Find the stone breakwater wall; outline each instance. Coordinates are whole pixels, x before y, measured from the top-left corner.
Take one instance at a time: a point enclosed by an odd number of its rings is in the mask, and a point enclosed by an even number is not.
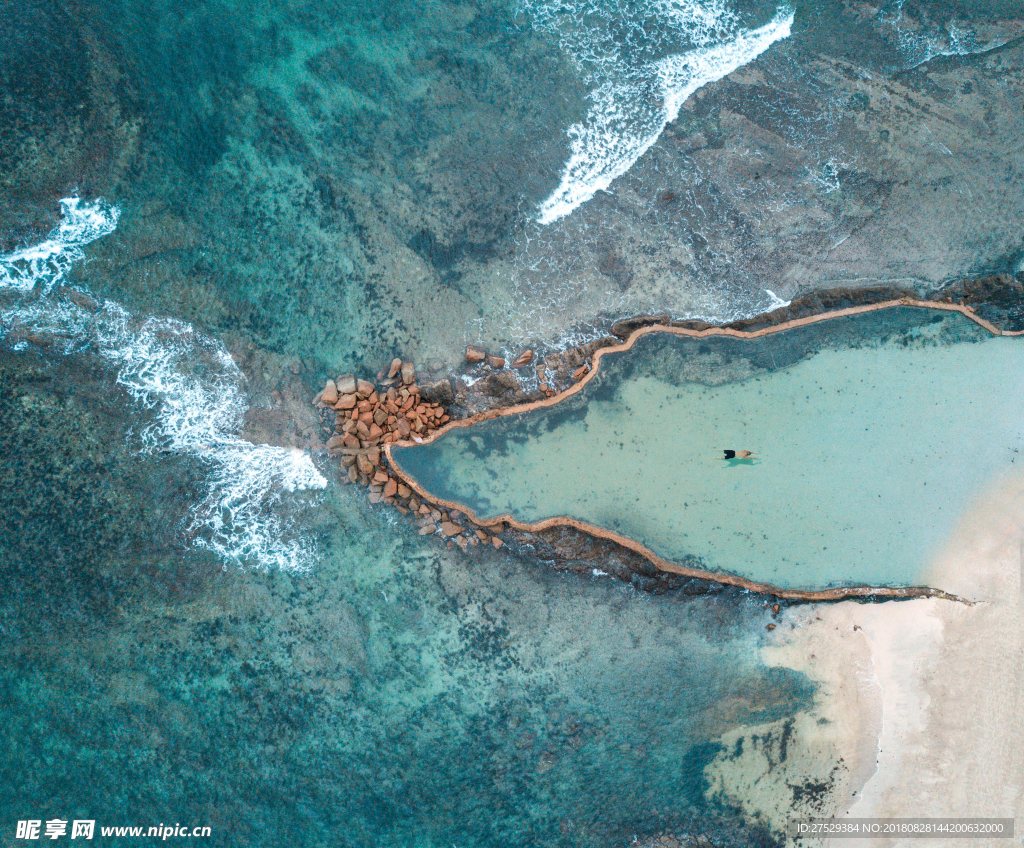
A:
[[[835,314],[843,310],[898,301],[960,309],[991,332],[1012,335],[1024,333],[1024,273],[992,275],[954,282],[939,290],[926,293],[895,286],[827,289],[808,293],[769,313],[721,325],[691,320],[675,320],[667,313],[637,316],[607,324],[608,334],[576,347],[547,351],[527,349],[508,362],[476,345],[467,345],[464,374],[458,377],[438,375],[429,389],[442,399],[454,419],[468,418],[491,410],[518,407],[558,396],[585,378],[594,367],[594,356],[602,349],[621,345],[642,327],[655,327],[743,336],[747,336]]]
[[[519,522],[507,515],[493,521],[480,521],[461,505],[431,496],[398,468],[389,455],[391,444],[429,442],[447,430],[504,414],[552,405],[580,390],[596,369],[603,350],[626,350],[645,333],[663,331],[695,336],[718,335],[751,338],[836,317],[901,306],[915,306],[960,312],[996,335],[1024,335],[1024,274],[992,276],[955,283],[925,299],[905,289],[882,287],[814,292],[770,313],[721,326],[695,321],[675,321],[667,314],[641,316],[612,323],[609,335],[573,348],[541,355],[529,348],[508,361],[473,344],[466,346],[464,378],[439,377],[419,388],[414,364],[396,358],[374,383],[347,375],[328,382],[314,400],[323,415],[334,415],[334,433],[327,441],[328,454],[340,458],[349,482],[366,486],[369,501],[391,505],[414,520],[421,535],[433,534],[464,551],[486,544],[498,548],[506,544],[564,570],[612,576],[629,582],[646,591],[680,590],[689,594],[717,593],[730,586],[788,600],[835,600],[852,597],[875,598],[934,596],[952,598],[946,593],[930,587],[886,587],[854,586],[815,591],[788,590],[702,569],[697,561],[669,562],[634,541],[569,518],[557,517],[533,524]]]

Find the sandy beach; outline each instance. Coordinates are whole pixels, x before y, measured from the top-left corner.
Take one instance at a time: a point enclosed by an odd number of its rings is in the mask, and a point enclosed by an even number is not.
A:
[[[1022,727],[1024,628],[1021,549],[1024,538],[1024,474],[995,484],[961,520],[945,550],[935,559],[927,582],[965,598],[969,603],[927,599],[869,604],[850,602],[793,608],[762,653],[765,662],[804,672],[818,684],[814,705],[791,726],[780,755],[778,744],[745,745],[742,757],[720,757],[708,770],[710,796],[742,806],[747,815],[780,832],[789,816],[826,815],[857,817],[1013,817],[1024,820]],[[928,844],[919,839],[841,839],[816,844],[892,846]],[[779,740],[781,725],[743,729],[722,742],[735,745],[737,738]],[[942,846],[1015,844],[1013,840],[945,839]],[[822,748],[836,751],[836,763],[829,772],[820,764]]]

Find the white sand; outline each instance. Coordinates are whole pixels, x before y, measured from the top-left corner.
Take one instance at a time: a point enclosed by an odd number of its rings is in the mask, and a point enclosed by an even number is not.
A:
[[[707,772],[714,792],[741,804],[749,814],[780,830],[789,816],[809,814],[863,817],[1016,817],[1018,834],[1013,840],[940,839],[832,840],[840,848],[867,845],[949,846],[1019,845],[1024,834],[1024,586],[1022,579],[1022,543],[1024,539],[1024,473],[994,486],[961,521],[948,548],[936,559],[929,582],[972,600],[972,605],[929,599],[866,605],[851,602],[803,607],[787,613],[775,643],[762,651],[766,662],[803,671],[819,685],[813,709],[796,723],[786,768],[771,768],[768,759],[753,752],[734,762],[717,761]],[[790,801],[802,767],[813,776],[827,771],[821,754],[835,749],[845,762],[819,812]]]

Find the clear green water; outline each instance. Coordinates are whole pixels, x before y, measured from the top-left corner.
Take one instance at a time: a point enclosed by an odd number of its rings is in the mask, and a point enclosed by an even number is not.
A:
[[[470,340],[509,350],[564,337],[595,319],[662,310],[724,319],[768,307],[768,289],[861,278],[938,280],[1015,261],[1020,243],[1021,174],[1004,163],[1019,150],[1018,50],[954,58],[890,79],[970,22],[983,45],[1013,36],[998,18],[1018,12],[1011,0],[957,6],[936,0],[869,13],[838,0],[798,2],[792,36],[769,49],[749,71],[707,88],[617,184],[550,228],[535,223],[536,208],[557,188],[570,151],[568,129],[588,116],[593,67],[611,58],[643,87],[651,61],[688,46],[664,17],[697,4],[536,2],[140,0],[6,0],[0,30],[0,253],[40,242],[56,223],[62,196],[103,197],[122,210],[116,232],[89,244],[69,280],[144,317],[183,319],[227,347],[247,378],[247,401],[292,426],[270,391],[307,402],[329,376],[354,369],[370,375],[398,353],[442,375]],[[115,369],[81,338],[62,351],[5,338],[0,358],[0,844],[13,843],[17,819],[95,818],[98,825],[210,824],[216,846],[627,846],[661,831],[709,834],[718,847],[775,844],[738,810],[703,797],[704,766],[724,736],[805,710],[812,693],[806,677],[765,667],[759,659],[767,613],[747,596],[651,595],[608,580],[556,574],[507,550],[462,556],[374,509],[324,461],[324,494],[279,491],[281,516],[316,553],[308,573],[252,568],[198,549],[189,530],[212,473],[193,453],[137,453],[148,414],[115,383]],[[776,2],[721,3],[737,15],[727,29],[759,27],[776,15]],[[827,775],[837,759],[828,745],[806,740]],[[181,362],[185,373],[206,374],[206,355]],[[637,108],[657,109],[656,90],[643,88]],[[873,77],[832,73],[836,65],[866,68]],[[757,728],[746,750],[767,742]]]
[[[183,551],[173,535],[203,470],[178,458],[138,460],[120,428],[126,398],[112,385],[66,358],[51,365],[37,355],[0,353],[0,379],[12,390],[0,398],[10,460],[0,470],[4,496],[0,538],[2,658],[0,666],[0,844],[12,844],[17,819],[86,818],[103,825],[210,825],[217,846],[626,846],[635,832],[711,832],[719,845],[745,846],[762,837],[733,811],[706,802],[703,769],[722,750],[714,740],[738,727],[783,719],[808,706],[813,689],[803,676],[759,663],[761,604],[737,594],[702,597],[643,595],[624,583],[560,574],[489,549],[470,559],[416,535],[415,528],[369,506],[362,492],[334,485],[306,523],[320,544],[316,567],[307,574],[225,568],[203,551]],[[102,844],[157,844],[156,840],[103,839]]]
[[[901,309],[794,330],[758,340],[694,340],[666,334],[648,334],[629,352],[605,356],[596,379],[578,396],[552,408],[454,430],[431,445],[396,450],[396,461],[435,495],[465,504],[483,518],[507,514],[528,523],[563,514],[629,536],[672,561],[696,556],[705,567],[788,588],[821,588],[837,584],[914,585],[966,507],[993,477],[1012,468],[1024,443],[1024,345],[1017,339],[992,337],[961,316]],[[718,448],[755,451],[753,460],[722,461]]]

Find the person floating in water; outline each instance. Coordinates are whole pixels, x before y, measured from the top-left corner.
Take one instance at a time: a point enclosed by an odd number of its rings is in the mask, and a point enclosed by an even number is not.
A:
[[[745,459],[754,456],[754,453],[746,450],[740,450],[738,451],[730,449],[722,449],[724,454],[722,458],[726,460],[739,459]]]

